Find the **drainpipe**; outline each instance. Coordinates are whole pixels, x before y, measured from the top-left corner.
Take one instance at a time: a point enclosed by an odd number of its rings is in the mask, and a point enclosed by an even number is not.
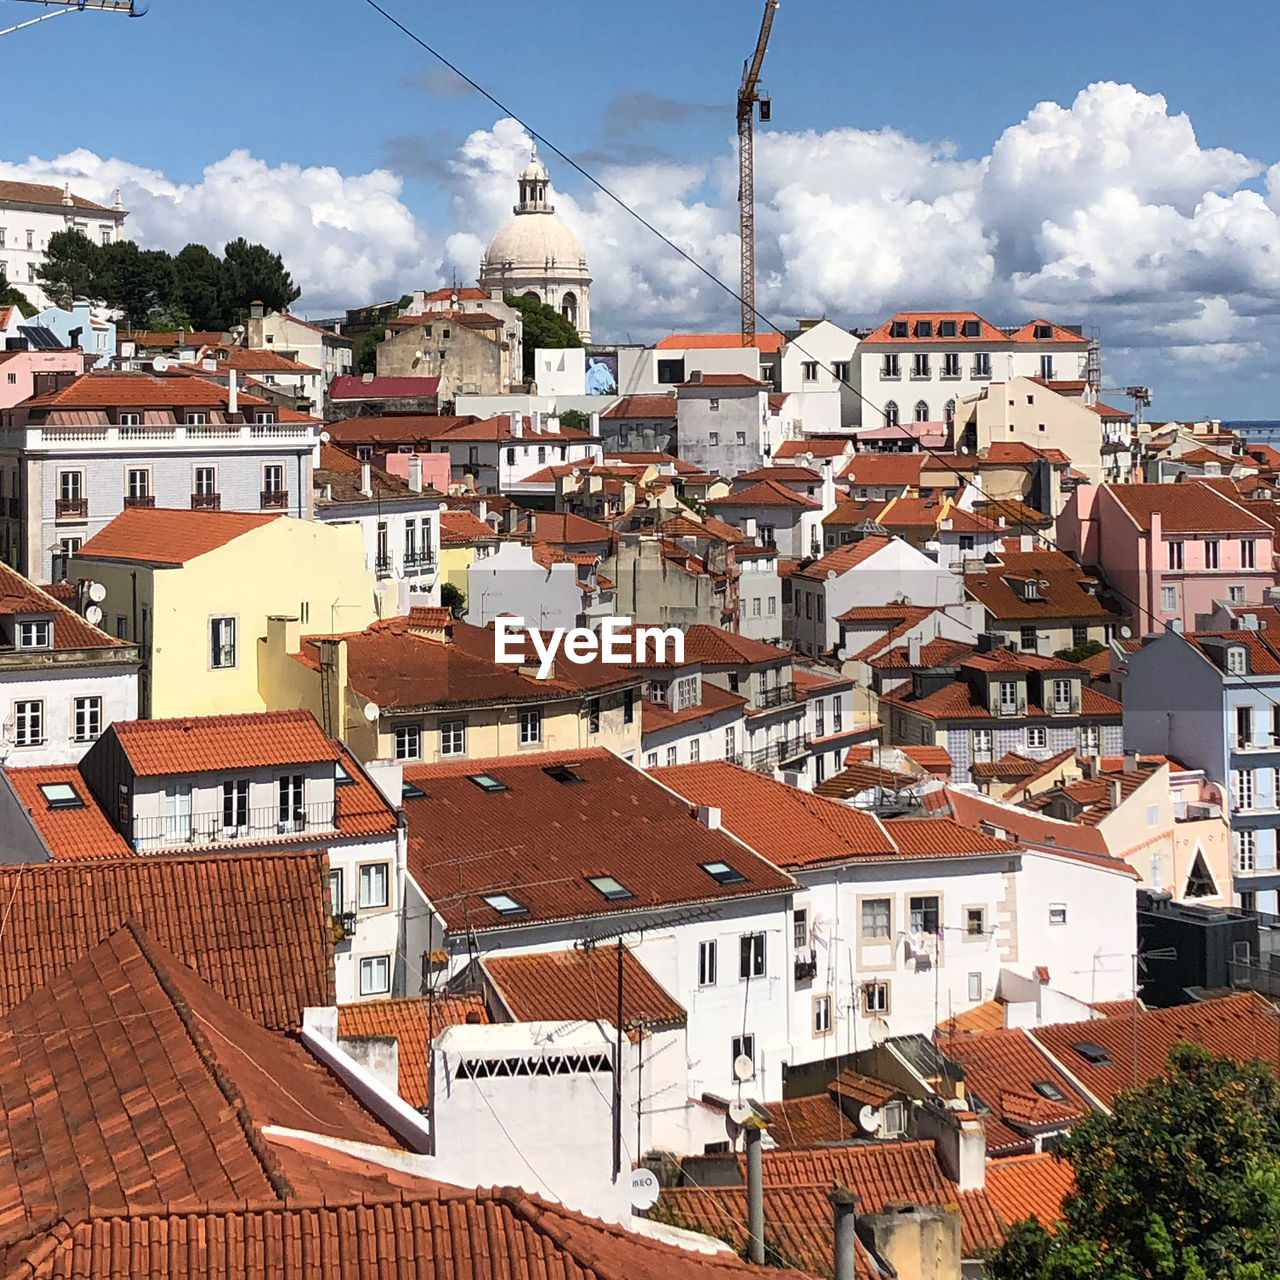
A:
[[[753,1115],[745,1124],[745,1133],[747,1164],[748,1226],[749,1233],[748,1260],[761,1266],[765,1262],[761,1140],[763,1131]]]
[[[834,1188],[830,1196],[834,1214],[834,1280],[855,1280],[856,1230],[858,1196],[842,1185]]]

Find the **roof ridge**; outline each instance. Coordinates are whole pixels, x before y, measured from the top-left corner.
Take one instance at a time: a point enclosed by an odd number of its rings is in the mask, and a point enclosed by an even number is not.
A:
[[[216,1086],[233,1109],[249,1147],[261,1166],[268,1183],[283,1202],[292,1199],[295,1193],[280,1163],[258,1131],[245,1099],[222,1065],[211,1043],[199,1025],[197,1016],[153,951],[146,933],[132,919],[123,926],[130,933],[186,1031],[196,1053]]]

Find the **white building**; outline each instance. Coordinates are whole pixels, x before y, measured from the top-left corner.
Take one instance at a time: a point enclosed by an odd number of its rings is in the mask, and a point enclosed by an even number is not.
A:
[[[502,614],[524,618],[530,628],[546,631],[556,628],[592,627],[597,620],[613,613],[613,589],[601,585],[596,570],[599,558],[588,553],[566,553],[549,544],[507,540],[499,543],[492,555],[476,558],[467,567],[467,622],[477,626],[487,626]]]
[[[780,356],[780,390],[787,395],[798,394],[805,400],[812,394],[824,392],[834,394],[839,405],[835,427],[855,425],[860,421],[860,402],[855,385],[855,357],[858,341],[850,331],[824,319],[802,325],[799,333],[788,337]],[[818,429],[811,423],[809,430]]]
[[[645,769],[706,760],[727,760],[740,764],[747,739],[745,716],[748,698],[703,678],[702,662],[687,658],[683,664],[662,664],[640,668],[645,675],[644,698],[642,706],[642,759]]]
[[[322,328],[288,312],[267,312],[260,302],[251,305],[249,320],[243,332],[232,331],[248,348],[272,351],[295,363],[319,370],[325,387],[336,377],[352,373],[354,343],[352,339]]]
[[[735,560],[739,569],[738,588],[738,630],[741,635],[770,644],[778,644],[783,640],[782,585],[778,563],[779,549],[766,543],[742,542],[734,546]]]
[[[103,206],[73,193],[68,184],[59,190],[57,186],[5,180],[0,182],[0,264],[5,270],[9,283],[22,292],[37,310],[47,307],[51,301],[38,282],[38,272],[46,260],[49,238],[59,232],[77,229],[95,244],[111,244],[124,239],[125,212],[118,190],[112,207]]]
[[[650,347],[621,345],[618,349],[618,389],[621,396],[643,396],[668,393],[698,375],[707,376],[739,375],[772,384],[782,340],[779,334],[757,333],[754,345],[744,347],[739,334],[671,334]]]
[[[770,416],[768,384],[747,375],[696,373],[678,387],[677,420],[678,457],[707,472],[729,477],[761,467],[782,439],[777,419]]]

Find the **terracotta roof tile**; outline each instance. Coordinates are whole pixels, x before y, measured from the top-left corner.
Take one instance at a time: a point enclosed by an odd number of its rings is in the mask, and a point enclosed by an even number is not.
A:
[[[707,666],[769,663],[791,658],[791,651],[739,634],[734,634],[708,624],[694,624],[685,631],[685,657],[687,662],[701,662]]]
[[[699,824],[689,804],[606,749],[584,750],[406,767],[405,777],[428,793],[424,798],[407,800],[410,873],[451,929],[489,929],[609,915],[620,911],[708,902],[788,890],[792,879],[723,834]],[[612,900],[588,878],[614,876],[631,896]],[[743,879],[720,883],[702,865],[727,862]],[[503,912],[484,899],[506,893],[525,910]],[[493,777],[505,789],[487,793],[473,778]],[[655,847],[666,850],[660,868],[652,861]],[[459,859],[465,860],[466,874],[459,887]],[[568,770],[567,780],[557,781],[558,765]]]
[[[983,572],[964,574],[965,589],[996,620],[1049,618],[1112,619],[1118,616],[1106,607],[1099,597],[1097,580],[1064,552],[1045,549],[1026,552],[1008,550],[1000,554],[1000,564],[988,566]],[[1027,599],[1021,583],[1032,580],[1048,585],[1037,586],[1037,598]],[[1092,583],[1092,590],[1086,590],[1084,583]]]
[[[490,1019],[480,994],[447,995],[423,996],[382,1000],[369,1000],[338,1006],[340,1039],[357,1039],[369,1037],[392,1038],[397,1041],[399,1095],[414,1108],[425,1109],[429,1102],[429,1046],[433,1037],[449,1026],[473,1022],[487,1023]]]
[[[438,392],[440,377],[406,377],[376,376],[368,380],[361,375],[336,376],[331,382],[328,391],[330,401],[395,398],[421,398],[435,396]]]
[[[276,514],[197,511],[161,508],[128,508],[84,543],[76,554],[78,558],[142,563],[163,566],[176,566],[220,548],[240,537],[282,517]]]
[[[1068,343],[1086,346],[1088,341],[1082,334],[1066,327],[1039,318],[1029,321],[1014,332],[1012,340],[1020,343],[1027,342],[1031,343],[1049,341],[1057,343]],[[1035,336],[1036,327],[1047,325],[1052,333],[1048,338]]]
[[[920,452],[903,453],[893,452],[889,453],[861,453],[851,458],[841,476],[852,485],[895,485],[916,486],[920,483],[922,465],[926,455]]]
[[[607,419],[669,419],[675,421],[677,414],[677,398],[673,395],[631,395],[622,397],[601,416]]]
[[[0,897],[7,905],[6,927],[0,934],[0,1013],[9,1010],[132,919],[239,1008],[265,1026],[293,1032],[301,1025],[303,1007],[333,1004],[333,942],[326,907],[327,859],[323,853],[227,853],[202,857],[169,856],[0,868]]]
[[[962,825],[950,817],[932,817],[928,818],[896,818],[886,820],[884,826],[903,855],[918,857],[945,856],[1016,852],[1018,846],[1008,841]]]
[[[1251,533],[1257,530],[1271,531],[1266,523],[1208,485],[1191,480],[1181,484],[1105,484],[1101,490],[1118,504],[1141,529],[1150,531],[1152,514],[1159,513],[1163,532],[1238,532]]]
[[[491,527],[469,510],[454,510],[442,510],[440,517],[440,535],[442,544],[457,545],[467,544],[477,541],[496,541],[498,536]]]
[[[827,457],[837,458],[843,456],[852,449],[852,440],[847,437],[808,437],[803,439],[782,441],[773,452],[774,459],[789,459],[812,455],[815,459]]]
[[[137,776],[144,776],[297,764],[339,760],[340,752],[310,712],[297,710],[200,717],[115,722],[106,732],[115,735]]]
[[[678,385],[681,390],[694,390],[702,388],[766,388],[769,384],[761,380],[742,373],[705,373],[697,380],[688,380]]]
[[[985,1172],[985,1190],[988,1198],[1005,1221],[1011,1223],[1029,1217],[1036,1217],[1043,1226],[1050,1228],[1062,1218],[1062,1201],[1074,1188],[1074,1172],[1070,1163],[1049,1153],[988,1160]]]
[[[57,860],[108,859],[132,856],[134,851],[111,823],[90,791],[75,764],[7,769],[6,775],[20,802],[30,815],[52,857]],[[81,807],[64,807],[51,804],[41,788],[54,785],[71,786],[84,803]]]
[[[987,344],[1007,342],[1007,337],[1003,331],[972,311],[899,311],[869,333],[863,341],[867,343],[938,341],[950,343],[978,342]],[[953,321],[956,325],[956,334],[942,339],[938,333],[938,321]],[[916,324],[921,320],[932,322],[932,337],[925,339],[916,336]],[[980,328],[978,335],[966,338],[962,337],[964,321],[978,321]],[[907,323],[907,337],[893,337],[892,326],[895,321]]]
[[[482,959],[480,964],[497,996],[515,1022],[603,1021],[614,1025],[617,1019],[618,952],[614,946],[604,944],[589,950],[570,949],[521,955],[491,955]],[[684,1026],[687,1017],[685,1009],[665,990],[629,949],[622,948],[622,1029],[633,1034],[645,1029]]]
[[[681,349],[688,350],[742,348],[744,344],[740,333],[670,334],[654,344],[657,350]],[[764,331],[756,333],[752,345],[762,352],[777,352],[785,342],[780,333]]]
[[[227,410],[229,388],[197,376],[197,370],[175,367],[171,373],[161,375],[139,372],[94,371],[84,374],[52,392],[26,400],[23,407],[29,409],[62,408],[103,409],[116,407],[166,409],[193,407]],[[269,407],[269,401],[241,392],[239,399],[242,407]]]
[[[766,479],[730,493],[722,497],[708,500],[707,507],[712,509],[760,506],[787,506],[809,510],[821,509],[821,503],[796,492],[775,479]]]
[[[53,614],[52,650],[59,651],[76,649],[105,650],[126,648],[123,642],[112,637],[90,624],[64,601],[75,601],[75,586],[71,583],[69,594],[64,583],[54,584],[47,588],[38,586],[7,565],[0,563],[0,615],[37,614]]]
[[[642,733],[646,734],[708,716],[739,710],[746,706],[748,700],[745,696],[728,691],[708,681],[703,681],[701,688],[701,702],[674,711],[664,703],[656,703],[646,699],[642,705]]]
[[[792,576],[810,581],[825,581],[830,573],[842,574],[855,567],[889,545],[893,539],[879,535],[872,535],[855,542],[843,545],[803,568],[797,570]]]
[[[1004,832],[1011,839],[1042,850],[1061,853],[1065,856],[1086,856],[1097,865],[1112,867],[1118,872],[1136,878],[1136,873],[1125,863],[1111,856],[1110,849],[1101,832],[1096,829],[1050,819],[1020,808],[948,788],[947,794],[952,812],[956,820],[972,827],[983,827]]]
[[[0,202],[46,205],[60,209],[65,207],[64,202],[65,188],[56,185],[32,183],[12,180],[0,180]],[[117,217],[119,212],[70,192],[71,207]]]
[[[592,520],[567,512],[556,513],[540,511],[524,517],[517,526],[517,533],[523,535],[533,534],[538,540],[559,545],[575,545],[585,543],[611,543],[614,535],[611,529]]]

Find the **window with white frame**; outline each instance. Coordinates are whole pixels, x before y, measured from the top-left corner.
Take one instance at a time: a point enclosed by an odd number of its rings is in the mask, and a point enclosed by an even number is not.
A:
[[[150,471],[145,468],[131,468],[127,470],[126,485],[126,492],[129,500],[138,500],[145,499],[150,496]]]
[[[832,1030],[832,998],[829,993],[813,997],[813,1036],[821,1036],[829,1034]]]
[[[987,729],[975,729],[972,733],[973,752],[975,760],[989,760],[992,750],[992,731]]]
[[[1067,905],[1064,903],[1051,903],[1049,909],[1049,924],[1053,926],[1060,926],[1067,924]]]
[[[1235,846],[1235,868],[1237,872],[1251,873],[1257,869],[1257,834],[1255,830],[1249,829],[1242,829],[1233,832],[1233,842]]]
[[[42,700],[23,700],[14,703],[14,742],[16,746],[25,747],[42,745],[44,741],[44,705]]]
[[[102,698],[98,696],[77,697],[73,701],[73,736],[75,742],[87,742],[96,740],[102,732]]]
[[[83,473],[77,470],[59,472],[59,499],[65,502],[74,502],[79,501],[83,493]]]
[[[390,955],[363,957],[360,962],[359,978],[360,994],[366,996],[386,994],[390,992],[391,978]]]
[[[1204,544],[1204,552],[1205,568],[1215,570],[1220,567],[1220,544],[1218,539],[1205,539]]]
[[[1079,728],[1079,745],[1082,752],[1090,755],[1099,754],[1101,743],[1101,735],[1099,725],[1084,725]]]
[[[970,1001],[977,1002],[982,1000],[982,976],[981,972],[970,972],[968,975],[968,987],[967,994]]]
[[[332,915],[337,916],[343,913],[344,905],[343,878],[343,868],[330,868],[329,877],[329,884]]]
[[[736,726],[731,725],[725,728],[725,755],[727,759],[732,759],[736,754]]]
[[[754,1034],[748,1033],[739,1036],[733,1036],[731,1042],[732,1066],[736,1072],[738,1058],[748,1058],[752,1065],[752,1074],[754,1074],[755,1054],[755,1041]]]
[[[1072,681],[1065,679],[1053,679],[1052,688],[1053,709],[1055,713],[1060,714],[1069,713],[1072,708]]]
[[[193,481],[193,493],[200,497],[211,497],[217,493],[217,475],[216,468],[212,466],[198,466],[194,468]]]
[[[278,779],[278,831],[283,832],[296,832],[305,830],[306,816],[304,805],[304,779],[301,774],[281,775]]]
[[[699,942],[698,957],[698,982],[700,987],[707,987],[716,985],[717,975],[717,942],[714,938]]]
[[[521,709],[518,714],[519,730],[519,741],[522,746],[534,745],[540,743],[542,739],[542,711],[537,708]]]
[[[360,908],[383,908],[389,904],[389,865],[386,861],[361,865],[358,872]]]
[[[141,425],[141,421],[142,415],[137,412],[119,412],[117,420],[119,426],[136,426]]]
[[[1229,674],[1245,674],[1247,670],[1246,652],[1243,646],[1235,645],[1229,647],[1226,651],[1226,667]]]
[[[1014,681],[1000,681],[999,686],[999,710],[1002,715],[1011,715],[1016,714],[1018,707],[1018,683]]]
[[[808,950],[809,942],[808,915],[807,908],[796,908],[793,913],[793,946],[799,950]]]
[[[673,744],[666,747],[665,761],[667,766],[672,766],[678,764],[678,744]]]
[[[237,622],[236,617],[216,617],[210,619],[210,666],[215,669],[235,668],[237,664],[237,644],[236,640]]]
[[[1256,567],[1256,545],[1254,540],[1250,539],[1246,539],[1241,542],[1241,568],[1252,569]]]
[[[1026,733],[1027,748],[1032,749],[1047,749],[1047,730],[1043,727],[1036,726],[1027,728]]]
[[[458,718],[441,721],[439,727],[439,748],[441,757],[465,755],[466,720]]]
[[[280,464],[268,464],[263,466],[263,490],[267,493],[280,493],[284,491],[284,467]]]
[[[222,824],[224,831],[233,832],[242,831],[248,827],[249,819],[249,779],[225,780],[222,785]]]
[[[1246,588],[1242,585],[1232,585],[1228,587],[1228,598],[1231,603],[1242,604],[1246,602]]]
[[[52,621],[48,619],[20,621],[17,626],[17,647],[21,649],[47,649],[51,647],[53,626]]]
[[[805,382],[817,382],[819,366],[817,361],[806,361],[802,363],[802,377]]]
[[[1162,612],[1176,612],[1178,608],[1178,595],[1176,586],[1162,586],[1160,591]]]
[[[766,968],[766,938],[763,931],[742,935],[740,939],[740,979],[746,980],[765,976]]]
[[[877,1016],[887,1014],[890,1009],[890,985],[888,981],[879,980],[862,983],[862,1012],[868,1016]]]
[[[1253,808],[1255,803],[1255,778],[1253,769],[1238,769],[1232,771],[1231,780],[1231,788],[1234,807],[1238,810],[1249,810]]]

